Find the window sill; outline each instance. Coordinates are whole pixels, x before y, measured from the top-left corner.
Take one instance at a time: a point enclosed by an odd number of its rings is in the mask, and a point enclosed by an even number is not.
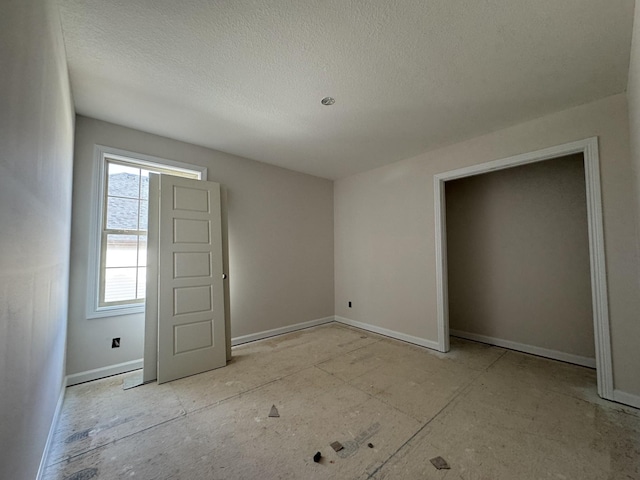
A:
[[[86,317],[89,319],[93,319],[110,317],[130,315],[139,314],[144,314],[145,310],[144,304],[141,304],[133,306],[124,306],[104,307],[97,310],[88,312]]]

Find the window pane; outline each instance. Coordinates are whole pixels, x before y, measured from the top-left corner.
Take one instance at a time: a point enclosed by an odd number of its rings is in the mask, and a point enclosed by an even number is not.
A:
[[[138,280],[137,295],[137,299],[141,299],[145,298],[146,292],[146,268],[142,267],[144,268],[138,268]]]
[[[113,163],[108,163],[108,195],[132,198],[139,198],[140,170],[139,168],[125,166]]]
[[[148,217],[148,201],[141,200],[140,204],[139,230],[147,231]]]
[[[147,236],[143,235],[142,235],[138,237],[139,239],[138,262],[138,266],[146,266],[147,256]]]
[[[144,199],[148,199],[149,185],[149,171],[147,170],[141,170],[141,177],[140,198]]]
[[[133,267],[137,266],[138,250],[137,246],[138,242],[138,237],[135,235],[116,235],[110,234],[107,235],[106,258],[106,267]],[[145,240],[145,250],[146,248],[146,238]]]
[[[105,268],[105,302],[113,302],[136,299],[136,268]]]
[[[136,230],[138,229],[138,200],[117,198],[113,198],[109,197],[107,207],[107,229]]]

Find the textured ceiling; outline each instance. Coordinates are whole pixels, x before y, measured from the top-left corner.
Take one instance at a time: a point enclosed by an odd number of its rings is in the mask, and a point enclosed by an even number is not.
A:
[[[59,0],[74,98],[78,113],[334,180],[548,113],[626,90],[634,0],[333,0],[311,1],[289,0]],[[324,107],[319,101],[328,94],[337,100],[334,106]]]

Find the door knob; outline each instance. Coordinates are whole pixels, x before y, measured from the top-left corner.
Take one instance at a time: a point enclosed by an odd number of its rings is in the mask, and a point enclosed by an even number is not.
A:
[[[227,279],[227,274],[225,273],[222,274],[222,279],[225,280],[223,279]]]

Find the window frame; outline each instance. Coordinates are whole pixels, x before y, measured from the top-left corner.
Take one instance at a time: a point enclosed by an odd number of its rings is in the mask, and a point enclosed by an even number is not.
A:
[[[106,178],[107,174],[107,159],[111,159],[116,162],[143,168],[163,169],[177,171],[199,175],[200,180],[207,180],[207,168],[197,165],[114,148],[95,144],[94,149],[94,177],[91,200],[92,204],[90,219],[90,243],[87,278],[87,319],[145,313],[145,301],[131,302],[100,306],[102,279],[106,270],[102,267],[106,250],[103,240],[106,234],[104,233],[107,198]]]

